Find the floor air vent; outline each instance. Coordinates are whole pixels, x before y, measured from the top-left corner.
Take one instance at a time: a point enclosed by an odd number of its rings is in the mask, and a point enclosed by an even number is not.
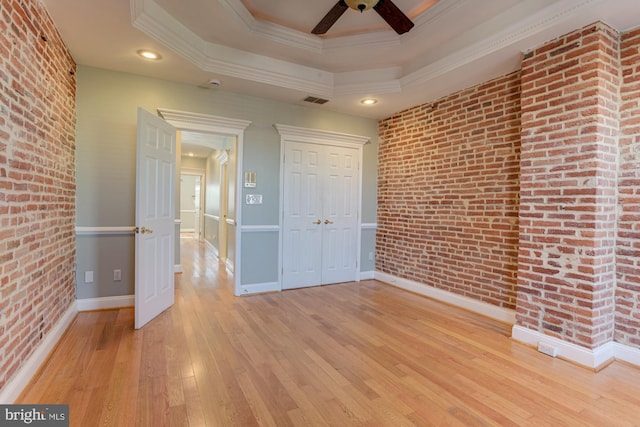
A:
[[[306,102],[308,102],[318,104],[324,104],[328,102],[328,100],[311,96],[307,96],[304,100]]]

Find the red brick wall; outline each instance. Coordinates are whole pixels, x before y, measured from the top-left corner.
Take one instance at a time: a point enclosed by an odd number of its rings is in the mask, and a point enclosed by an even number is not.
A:
[[[0,389],[4,386],[74,300],[75,288],[73,268],[75,260],[75,64],[42,5],[36,0],[3,1],[0,10]]]
[[[614,322],[616,191],[618,116],[619,63],[617,34],[603,24],[597,24],[550,42],[532,52],[522,65],[522,129],[520,235],[517,316],[518,324],[592,349],[613,339]]]
[[[616,252],[617,260],[616,321],[615,340],[624,344],[640,347],[640,29],[622,36],[621,56],[623,83],[621,94],[621,133],[619,153],[620,164],[619,169],[618,193],[619,215]]]
[[[378,227],[376,243],[376,270],[510,309],[515,308],[517,259],[520,126],[520,73],[515,73],[402,112],[379,122]]]

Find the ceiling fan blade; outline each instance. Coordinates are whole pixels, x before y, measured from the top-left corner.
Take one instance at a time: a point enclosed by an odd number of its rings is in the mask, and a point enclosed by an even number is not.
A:
[[[372,8],[399,34],[403,34],[409,31],[414,25],[412,21],[390,0],[381,0]]]
[[[339,0],[333,7],[322,19],[311,32],[314,34],[325,34],[335,23],[343,14],[348,8],[347,4],[343,0]]]

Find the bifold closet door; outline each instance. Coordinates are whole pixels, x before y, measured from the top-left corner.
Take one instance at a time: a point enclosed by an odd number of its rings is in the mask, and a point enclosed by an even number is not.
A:
[[[283,289],[313,286],[355,280],[357,267],[357,241],[359,176],[357,150],[349,148],[293,142],[286,142],[285,147],[284,181],[283,256]]]

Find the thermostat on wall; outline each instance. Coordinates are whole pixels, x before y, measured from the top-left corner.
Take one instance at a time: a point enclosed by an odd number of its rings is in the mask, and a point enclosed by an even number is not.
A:
[[[247,188],[255,188],[257,185],[257,179],[256,172],[245,172],[244,175],[244,187]]]

